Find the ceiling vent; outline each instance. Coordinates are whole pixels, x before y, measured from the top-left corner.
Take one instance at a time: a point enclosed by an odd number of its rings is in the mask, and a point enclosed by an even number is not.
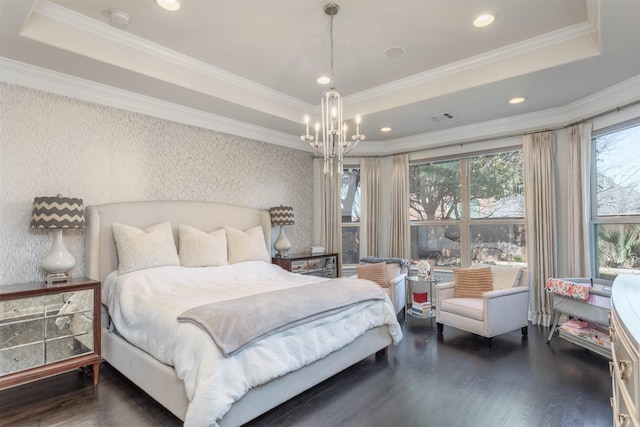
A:
[[[125,11],[117,9],[113,9],[109,11],[109,16],[111,24],[116,26],[120,26],[122,27],[127,25],[129,21],[129,16]]]
[[[450,123],[455,122],[456,117],[449,113],[445,113],[437,115],[427,117],[429,121],[435,123],[443,122],[444,123]]]

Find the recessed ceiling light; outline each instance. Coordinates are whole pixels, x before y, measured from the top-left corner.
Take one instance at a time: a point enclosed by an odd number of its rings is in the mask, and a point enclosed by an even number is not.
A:
[[[155,0],[156,4],[165,9],[171,11],[176,11],[180,9],[180,4],[178,0]]]
[[[523,102],[527,99],[523,97],[514,97],[508,101],[510,105],[511,104],[518,104]]]
[[[384,127],[380,128],[380,131],[383,132],[389,132],[393,129],[392,128],[387,126],[388,127]]]
[[[317,79],[317,83],[324,85],[329,84],[331,80],[330,79],[330,78],[326,76],[322,76]]]
[[[384,55],[390,58],[395,58],[400,56],[405,52],[404,48],[397,46],[387,48],[384,52]]]
[[[473,20],[473,25],[478,28],[487,26],[493,23],[495,19],[495,16],[490,14],[482,14],[475,18],[474,22]]]

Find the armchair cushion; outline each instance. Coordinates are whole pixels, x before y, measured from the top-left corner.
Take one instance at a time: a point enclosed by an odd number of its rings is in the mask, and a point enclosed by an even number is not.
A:
[[[493,281],[492,272],[490,267],[484,268],[453,268],[455,287],[454,298],[481,298],[483,293],[493,290]]]
[[[452,298],[443,300],[441,309],[447,312],[481,321],[484,321],[484,303],[483,299],[477,298]]]
[[[389,281],[387,274],[387,266],[385,262],[379,262],[381,263],[362,264],[357,266],[357,274],[358,278],[370,280],[375,282],[379,285],[384,288],[388,288],[390,286]]]

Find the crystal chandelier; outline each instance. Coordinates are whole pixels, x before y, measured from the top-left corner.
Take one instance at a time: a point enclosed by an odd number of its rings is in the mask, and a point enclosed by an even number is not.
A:
[[[309,133],[309,116],[305,115],[304,121],[305,125],[305,135],[300,136],[303,141],[307,141],[314,150],[324,157],[324,173],[333,174],[334,162],[337,162],[338,173],[342,173],[343,165],[343,156],[357,146],[358,142],[364,140],[365,136],[360,133],[361,118],[357,114],[355,118],[356,128],[355,134],[349,139],[347,135],[347,127],[343,120],[343,105],[341,95],[334,83],[334,63],[333,52],[334,48],[333,27],[334,16],[339,12],[339,5],[334,3],[324,5],[324,12],[330,16],[330,87],[323,94],[321,100],[321,123],[315,123],[315,137]]]

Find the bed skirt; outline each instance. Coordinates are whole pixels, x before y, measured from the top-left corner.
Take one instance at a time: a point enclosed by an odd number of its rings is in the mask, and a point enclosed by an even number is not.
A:
[[[391,337],[387,326],[384,325],[370,330],[345,347],[305,367],[252,389],[238,401],[234,403],[230,410],[219,423],[220,427],[239,426],[312,387],[391,344]],[[172,367],[158,361],[150,355],[129,343],[123,337],[102,328],[102,358],[180,419],[184,420],[189,402],[183,384]]]

